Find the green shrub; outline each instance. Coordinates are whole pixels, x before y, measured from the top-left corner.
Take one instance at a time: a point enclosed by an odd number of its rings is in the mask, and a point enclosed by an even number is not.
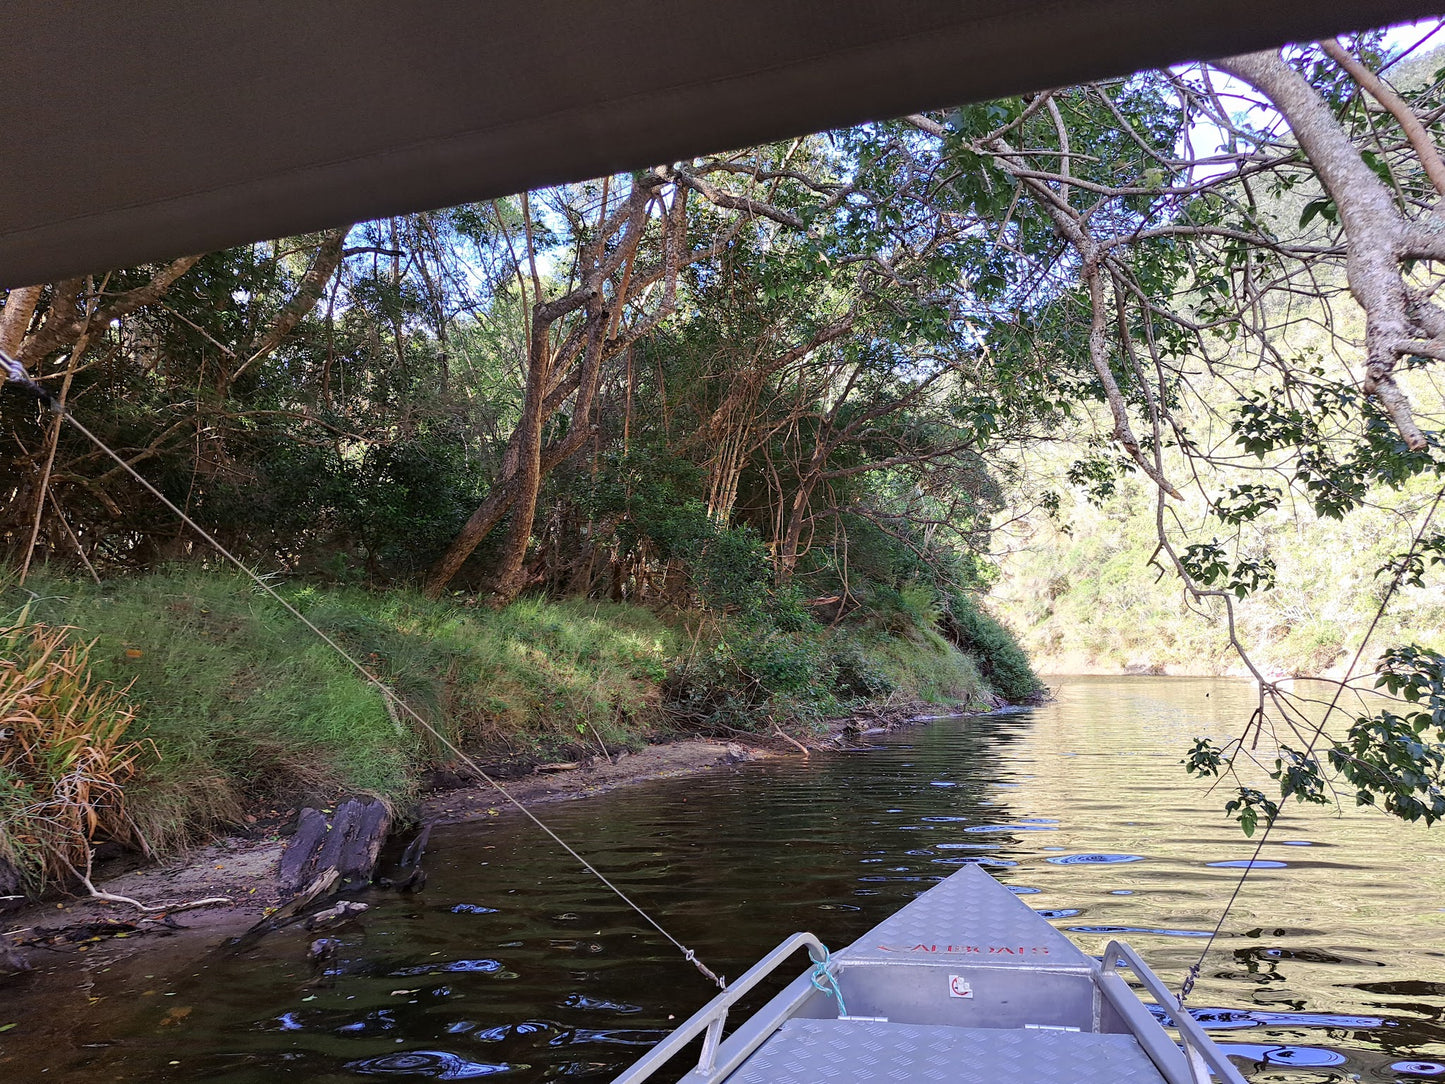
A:
[[[1045,687],[1033,670],[1027,656],[1012,633],[968,596],[961,593],[952,593],[947,600],[946,631],[959,646],[973,653],[978,660],[983,675],[998,692],[1011,701],[1025,701],[1042,693]]]
[[[789,717],[817,717],[837,708],[831,663],[816,634],[785,632],[766,624],[731,621],[724,625],[712,647],[677,667],[664,685],[664,700],[671,715],[688,726],[706,731],[718,728],[761,729]]]
[[[885,698],[895,691],[897,683],[859,644],[850,640],[836,640],[830,645],[829,662],[834,674],[835,691],[840,699],[846,701],[867,701]]]

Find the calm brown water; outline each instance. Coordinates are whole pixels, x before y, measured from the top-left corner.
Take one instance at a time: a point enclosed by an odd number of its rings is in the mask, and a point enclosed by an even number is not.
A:
[[[1195,733],[1231,734],[1253,707],[1247,684],[1193,679],[1089,678],[1064,681],[1056,703],[1029,711],[933,723],[879,740],[867,751],[756,765],[696,778],[647,784],[577,804],[545,807],[542,815],[719,972],[735,976],[794,929],[808,928],[840,947],[961,863],[981,863],[1090,952],[1123,935],[1175,986],[1198,955],[1237,879],[1253,847],[1217,811],[1221,801],[1184,776],[1178,761]],[[41,1012],[4,993],[0,1005],[0,1080],[257,1082],[409,1080],[604,1081],[710,996],[711,988],[671,947],[518,818],[504,817],[435,834],[426,891],[410,898],[375,892],[363,925],[342,932],[343,948],[320,975],[303,961],[309,934],[281,932],[242,956],[163,960],[154,955],[84,977],[84,989],[47,992]],[[1445,832],[1395,824],[1377,813],[1288,809],[1208,957],[1189,1005],[1256,1081],[1419,1081],[1445,1077]]]

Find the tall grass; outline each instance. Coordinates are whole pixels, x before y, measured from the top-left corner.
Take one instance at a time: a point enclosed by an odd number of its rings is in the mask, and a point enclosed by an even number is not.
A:
[[[372,793],[399,804],[411,799],[424,772],[452,759],[443,745],[401,711],[394,718],[381,694],[275,602],[239,577],[193,569],[176,569],[97,586],[44,573],[21,591],[12,584],[0,590],[0,616],[25,609],[30,619],[73,626],[94,643],[87,663],[96,680],[127,688],[135,716],[129,734],[142,743],[126,791],[134,823],[158,850],[176,849],[258,804],[325,800],[343,791]],[[449,740],[489,755],[534,759],[636,744],[662,720],[657,685],[676,650],[676,635],[650,613],[631,606],[525,600],[500,612],[429,600],[415,593],[301,586],[282,589],[292,602]]]
[[[126,809],[124,788],[144,750],[144,743],[127,737],[135,715],[126,690],[91,674],[89,656],[94,645],[74,640],[70,629],[33,622],[25,609],[0,628],[0,857],[22,873],[32,889],[90,867],[91,844],[99,838],[145,845]]]

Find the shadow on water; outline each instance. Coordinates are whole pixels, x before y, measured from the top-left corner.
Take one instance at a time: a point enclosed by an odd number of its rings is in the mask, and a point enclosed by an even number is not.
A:
[[[735,976],[794,929],[810,929],[841,947],[962,864],[981,864],[1092,953],[1125,935],[1172,984],[1196,958],[1251,850],[1177,764],[1194,733],[1227,734],[1249,710],[1249,686],[1231,682],[1133,678],[1071,680],[1056,703],[1031,711],[941,721],[877,740],[872,751],[766,763],[623,790],[583,803],[547,807],[546,819],[715,970]],[[709,997],[712,989],[657,933],[516,818],[502,817],[435,833],[426,891],[411,898],[376,892],[363,922],[341,930],[336,953],[319,969],[305,963],[307,935],[282,931],[235,958],[161,961],[154,953],[87,977],[89,988],[38,1022],[33,1012],[3,1041],[5,1052],[47,1079],[262,1081],[464,1080],[606,1080]],[[1291,810],[1209,956],[1190,1008],[1260,1080],[1426,1080],[1445,1060],[1442,847],[1430,833],[1351,811],[1342,818]]]

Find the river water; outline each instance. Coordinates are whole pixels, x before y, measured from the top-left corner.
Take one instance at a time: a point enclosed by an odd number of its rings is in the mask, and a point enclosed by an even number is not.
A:
[[[544,807],[544,818],[719,973],[737,975],[794,929],[811,929],[831,946],[842,947],[961,863],[980,863],[1089,952],[1122,935],[1175,987],[1201,952],[1254,847],[1178,764],[1193,736],[1237,733],[1254,705],[1250,685],[1225,679],[1081,678],[1062,681],[1056,701],[1035,709],[935,722],[873,739],[866,750],[751,764],[696,777],[639,785],[583,802]],[[503,816],[434,833],[425,892],[409,897],[375,891],[365,922],[340,932],[340,952],[318,969],[303,960],[310,935],[281,931],[244,954],[168,960],[152,953],[85,978],[86,988],[40,1020],[32,1012],[0,1040],[0,1079],[259,1082],[471,1079],[605,1081],[711,996],[713,988],[664,940],[519,817]],[[1375,812],[1288,808],[1210,950],[1188,1005],[1254,1081],[1419,1081],[1445,1077],[1445,831],[1398,824]]]

